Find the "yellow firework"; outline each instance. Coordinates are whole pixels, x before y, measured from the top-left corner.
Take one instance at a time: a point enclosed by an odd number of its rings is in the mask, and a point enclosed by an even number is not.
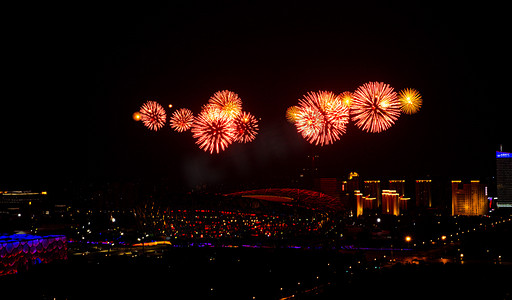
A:
[[[295,123],[297,119],[297,115],[299,111],[299,107],[297,106],[292,106],[288,108],[286,112],[286,118],[289,122],[293,124]]]
[[[342,103],[342,105],[346,107],[350,107],[350,106],[352,102],[352,93],[348,91],[345,91],[340,95]]]
[[[404,113],[409,114],[413,114],[418,112],[422,104],[422,99],[420,94],[417,90],[409,88],[407,88],[399,92],[399,99],[401,103],[401,109]]]

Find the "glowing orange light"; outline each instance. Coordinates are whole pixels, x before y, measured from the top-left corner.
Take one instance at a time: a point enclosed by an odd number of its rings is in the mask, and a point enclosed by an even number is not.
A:
[[[132,115],[133,120],[136,121],[140,121],[141,117],[141,114],[138,112],[134,112]]]
[[[405,239],[406,242],[410,242],[412,239],[410,236],[406,236]]]

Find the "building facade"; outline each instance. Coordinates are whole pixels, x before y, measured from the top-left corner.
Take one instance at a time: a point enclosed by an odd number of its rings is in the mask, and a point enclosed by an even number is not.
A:
[[[417,208],[430,208],[432,207],[431,180],[416,180],[415,189],[416,203],[415,203]]]
[[[452,215],[480,216],[487,214],[488,210],[487,187],[478,180],[473,180],[469,183],[463,183],[459,180],[454,180],[452,183]]]
[[[399,215],[399,204],[400,194],[395,190],[383,190],[382,193],[382,214],[391,214],[397,216]]]
[[[497,194],[497,208],[512,208],[512,153],[497,151],[496,154],[496,172]]]

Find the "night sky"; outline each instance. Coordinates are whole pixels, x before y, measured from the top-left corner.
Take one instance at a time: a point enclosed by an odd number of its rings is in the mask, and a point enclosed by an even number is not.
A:
[[[21,6],[5,8],[3,66],[5,87],[2,104],[2,172],[0,184],[42,183],[75,180],[124,180],[166,178],[177,186],[193,186],[200,184],[271,182],[296,174],[306,163],[307,155],[318,153],[321,176],[345,178],[350,171],[358,171],[364,179],[425,177],[470,178],[483,179],[494,175],[494,152],[502,143],[505,151],[511,151],[509,76],[510,71],[509,34],[504,8],[480,2],[446,6],[412,3],[325,3],[270,3],[238,1],[202,4],[185,1],[180,4],[145,6],[123,4],[106,6],[89,4]],[[352,91],[368,81],[380,81],[391,84],[397,91],[407,87],[418,89],[423,96],[423,107],[415,116],[404,115],[387,131],[377,134],[366,133],[349,124],[346,135],[333,145],[314,147],[302,138],[285,118],[285,110],[309,91],[327,90],[335,92]],[[248,144],[233,144],[223,153],[211,155],[199,149],[190,132],[177,133],[167,126],[158,132],[149,131],[131,117],[144,101],[155,100],[165,106],[186,107],[197,113],[215,91],[226,89],[237,92],[243,101],[243,108],[260,118],[260,131],[255,141]]]

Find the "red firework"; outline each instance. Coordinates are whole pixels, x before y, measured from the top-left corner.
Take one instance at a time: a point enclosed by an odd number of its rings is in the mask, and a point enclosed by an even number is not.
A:
[[[380,82],[369,82],[359,87],[353,94],[353,100],[350,108],[350,112],[352,119],[359,128],[368,132],[381,132],[386,130],[393,125],[400,115],[401,111],[401,104],[394,89],[390,85]]]
[[[166,119],[166,113],[164,108],[158,103],[154,101],[148,101],[142,105],[140,109],[140,119],[146,127],[150,129],[156,131],[160,129],[165,125]]]
[[[170,118],[170,126],[176,131],[181,132],[186,131],[191,128],[194,120],[193,114],[191,110],[184,108],[175,111]]]
[[[234,118],[241,113],[242,107],[242,102],[239,96],[235,93],[227,90],[223,90],[215,93],[209,100],[208,105],[218,110],[232,118]]]
[[[235,129],[235,142],[245,143],[253,141],[255,139],[258,132],[258,121],[254,116],[247,112],[242,112],[233,121]]]
[[[194,120],[191,130],[193,134],[193,137],[197,139],[196,143],[201,150],[208,151],[212,154],[214,150],[218,153],[225,150],[235,139],[235,128],[233,124],[233,119],[228,117],[227,115],[216,110],[207,105]]]
[[[318,92],[311,92],[304,96],[304,99],[299,100],[299,110],[297,114],[295,124],[299,133],[310,143],[321,146],[331,144],[338,140],[346,131],[346,126],[349,120],[349,108],[343,104],[341,97],[331,92],[322,91]]]

